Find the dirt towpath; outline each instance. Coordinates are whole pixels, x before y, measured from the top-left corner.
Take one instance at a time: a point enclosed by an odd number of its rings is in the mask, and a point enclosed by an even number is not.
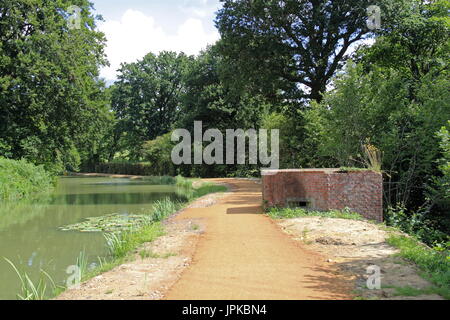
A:
[[[289,238],[270,218],[261,214],[262,210],[261,185],[249,180],[233,179],[209,179],[209,181],[231,185],[233,192],[225,196],[212,206],[205,208],[189,208],[175,218],[179,220],[190,219],[199,219],[204,221],[207,230],[201,236],[196,248],[192,264],[182,274],[180,278],[169,290],[164,298],[170,300],[197,299],[345,299],[351,299],[352,282],[340,276],[324,256],[306,249],[302,244]]]

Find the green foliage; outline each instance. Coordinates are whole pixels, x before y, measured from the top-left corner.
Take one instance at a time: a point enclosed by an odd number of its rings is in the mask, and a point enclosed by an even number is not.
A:
[[[212,193],[226,192],[229,189],[225,186],[219,185],[211,183],[204,183],[198,188],[194,189],[193,198],[198,198],[206,195]]]
[[[175,179],[176,181],[176,185],[183,188],[190,189],[192,188],[192,183],[193,183],[192,179],[185,178],[181,176],[177,176]]]
[[[408,286],[404,287],[394,287],[395,291],[394,296],[417,296],[431,294],[439,294],[440,290],[436,290],[436,288],[432,287],[421,289],[416,288]]]
[[[17,200],[35,196],[40,193],[48,192],[53,189],[54,181],[54,177],[41,166],[36,166],[24,160],[19,161],[0,158],[0,200]]]
[[[76,260],[76,264],[75,265],[77,266],[80,273],[80,278],[83,279],[86,275],[88,271],[88,258],[85,251],[81,251],[79,254],[79,255]]]
[[[435,207],[443,213],[442,216],[443,224],[446,224],[448,230],[450,230],[450,213],[448,209],[450,206],[450,138],[449,132],[450,120],[445,128],[443,126],[437,135],[440,140],[440,145],[442,152],[442,158],[438,160],[439,168],[442,174],[432,178],[432,182],[428,189],[427,195],[432,207]]]
[[[434,250],[423,245],[413,238],[396,235],[392,235],[387,240],[388,243],[400,249],[400,256],[414,263],[425,273],[426,277],[436,285],[438,293],[448,299],[450,299],[450,250],[440,251]]]
[[[374,64],[389,68],[394,68],[407,78],[412,80],[411,84],[410,98],[415,96],[415,82],[430,73],[436,75],[445,69],[450,57],[450,41],[450,19],[448,15],[450,4],[448,0],[429,1],[413,0],[407,0],[401,9],[398,19],[383,22],[383,29],[379,31],[380,36],[376,41],[375,45],[364,51],[362,59],[367,65]]]
[[[17,294],[17,298],[21,300],[45,300],[48,296],[48,282],[50,282],[51,287],[54,292],[57,288],[57,287],[51,277],[43,270],[40,271],[40,277],[37,283],[33,282],[27,273],[19,271],[12,261],[6,258],[4,258],[8,264],[9,263],[16,273],[20,281],[21,285],[21,293]]]
[[[264,94],[269,95],[281,94],[285,99],[309,98],[319,101],[333,75],[342,65],[351,45],[370,36],[371,32],[366,26],[367,8],[374,2],[363,0],[339,1],[299,1],[295,0],[273,1],[240,1],[224,0],[223,8],[219,10],[216,21],[222,39],[219,43],[219,47],[226,60],[233,69],[237,85],[250,89],[263,89]],[[389,3],[398,1],[376,1],[382,8],[384,17],[392,12]],[[311,90],[302,90],[302,86]]]
[[[320,105],[312,105],[311,110],[305,113],[314,113],[318,125],[310,125],[306,130],[319,128],[320,141],[317,147],[319,154],[334,159],[335,166],[357,167],[365,165],[364,147],[368,141],[383,153],[382,169],[386,174],[385,197],[388,206],[403,203],[411,207],[423,205],[425,199],[425,185],[437,172],[436,160],[440,153],[439,146],[435,133],[447,122],[450,111],[450,98],[449,91],[445,89],[450,85],[448,78],[443,74],[433,79],[426,77],[422,79],[417,95],[421,100],[410,101],[408,83],[404,81],[403,75],[396,70],[375,68],[370,72],[365,72],[362,66],[349,62],[346,72],[335,80],[335,90],[327,94]],[[309,135],[317,135],[317,132],[308,132]]]
[[[194,120],[202,121],[205,128],[229,129],[232,128],[259,128],[261,113],[265,112],[270,106],[264,98],[258,95],[251,95],[245,92],[233,90],[231,83],[233,79],[227,79],[225,73],[230,65],[224,63],[223,58],[219,53],[217,46],[212,46],[203,51],[189,66],[184,79],[186,90],[182,97],[183,114],[177,124],[181,128],[186,128],[192,132]]]
[[[172,161],[171,156],[172,149],[175,145],[171,140],[171,132],[164,135],[160,136],[153,140],[145,142],[143,146],[143,155],[145,160],[149,161],[154,173],[158,175],[175,175],[176,171],[176,168]]]
[[[412,235],[421,241],[431,246],[436,244],[445,242],[450,240],[450,237],[445,233],[438,230],[437,222],[430,219],[425,212],[415,212],[410,214],[404,206],[400,205],[396,207],[389,207],[385,214],[385,221],[388,226],[396,227],[406,233]]]
[[[341,210],[319,211],[315,211],[307,210],[299,208],[268,208],[267,213],[271,218],[276,219],[289,219],[303,217],[316,217],[335,218],[357,220],[362,220],[362,216],[348,209]]]
[[[181,208],[181,204],[173,201],[169,198],[164,198],[163,200],[159,200],[157,201],[153,204],[152,215],[152,221],[157,222],[164,220],[167,217]]]
[[[156,170],[151,164],[147,163],[139,163],[133,162],[126,161],[122,162],[115,162],[99,163],[95,165],[91,172],[99,173],[112,174],[133,175],[146,176],[150,179],[157,174]],[[160,178],[156,178],[156,180]]]
[[[80,162],[80,155],[87,156],[88,151],[100,138],[104,124],[104,115],[110,113],[104,96],[104,84],[98,80],[98,67],[106,64],[103,52],[105,40],[104,35],[97,30],[91,3],[86,0],[69,1],[65,0],[52,1],[30,0],[2,1],[0,12],[3,21],[0,30],[0,104],[2,108],[0,115],[0,154],[15,159],[25,158],[36,164],[44,164],[46,168],[61,171],[68,169],[76,169]],[[81,28],[72,30],[68,28],[68,14],[66,10],[71,5],[76,5],[81,8]]]
[[[150,53],[141,60],[135,63],[123,64],[119,72],[118,80],[112,88],[112,107],[118,120],[117,126],[125,147],[129,152],[132,160],[139,160],[142,156],[141,152],[143,141],[149,141],[167,133],[171,130],[174,122],[178,120],[180,115],[180,97],[184,89],[183,76],[190,60],[184,53],[179,54],[172,52],[162,52],[157,56]]]
[[[108,248],[112,257],[117,258],[121,258],[125,257],[128,253],[135,250],[140,245],[147,242],[151,242],[160,236],[164,234],[163,228],[160,223],[152,223],[142,227],[137,230],[133,231],[118,233],[105,233],[104,235],[106,242]]]
[[[297,161],[296,155],[299,154],[300,149],[298,145],[299,138],[297,134],[297,123],[294,118],[282,113],[278,112],[273,112],[263,116],[262,119],[261,127],[268,130],[272,130],[275,129],[280,130],[279,137],[280,135],[280,144],[279,148],[280,154],[280,168],[286,168],[295,167],[298,161]]]

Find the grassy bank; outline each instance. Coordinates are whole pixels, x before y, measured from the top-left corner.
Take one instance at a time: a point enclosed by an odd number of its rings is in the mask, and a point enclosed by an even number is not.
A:
[[[447,299],[450,299],[450,252],[449,248],[430,248],[413,238],[402,235],[395,234],[391,234],[387,240],[388,244],[398,248],[400,251],[399,256],[417,265],[421,271],[421,276],[436,285],[434,292],[442,296]]]
[[[31,198],[39,194],[51,191],[54,183],[54,177],[50,174],[41,166],[36,166],[24,160],[13,160],[2,158],[0,158],[0,200],[13,201],[22,199]]]

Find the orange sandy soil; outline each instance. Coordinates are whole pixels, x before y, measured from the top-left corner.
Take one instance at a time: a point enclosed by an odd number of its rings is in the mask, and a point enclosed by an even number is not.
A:
[[[179,220],[188,219],[203,219],[207,228],[200,238],[190,267],[185,270],[179,280],[170,288],[165,296],[167,300],[190,299],[339,299],[352,299],[353,282],[341,275],[327,262],[325,257],[309,250],[299,242],[291,239],[268,217],[262,214],[261,185],[251,181],[234,179],[209,179],[208,181],[229,184],[234,192],[224,197],[211,207],[205,208],[190,208],[175,218]]]

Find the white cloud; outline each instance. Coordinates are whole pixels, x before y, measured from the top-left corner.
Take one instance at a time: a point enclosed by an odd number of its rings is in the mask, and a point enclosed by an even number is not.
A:
[[[171,35],[155,22],[154,18],[136,10],[128,9],[123,15],[120,21],[116,21],[112,20],[104,22],[99,25],[99,29],[105,33],[108,42],[105,51],[110,62],[111,66],[101,70],[101,76],[108,80],[112,80],[116,79],[116,71],[123,62],[130,63],[142,58],[149,52],[158,53],[163,50],[183,52],[187,54],[196,54],[208,45],[213,43],[220,38],[217,31],[210,32],[206,32],[201,20],[196,18],[187,18],[178,28],[176,35]]]

